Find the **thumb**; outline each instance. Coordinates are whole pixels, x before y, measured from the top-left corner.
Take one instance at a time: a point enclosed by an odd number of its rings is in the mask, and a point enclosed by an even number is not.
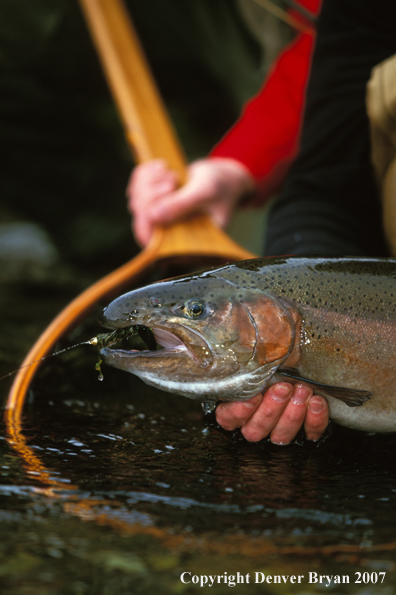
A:
[[[197,189],[191,186],[188,183],[178,190],[158,199],[156,203],[152,206],[151,219],[154,224],[167,224],[184,218],[205,210],[206,198],[202,193],[197,191]]]

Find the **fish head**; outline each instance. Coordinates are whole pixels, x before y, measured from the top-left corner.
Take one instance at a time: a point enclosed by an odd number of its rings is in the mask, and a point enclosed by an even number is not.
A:
[[[158,345],[154,350],[129,350],[106,347],[102,348],[101,355],[104,362],[118,368],[135,374],[147,383],[167,391],[204,401],[246,399],[256,394],[292,350],[295,335],[294,322],[287,309],[277,298],[253,289],[237,287],[214,272],[209,272],[162,281],[127,293],[114,300],[102,313],[102,324],[111,329],[126,328],[132,325],[142,325],[151,329]]]

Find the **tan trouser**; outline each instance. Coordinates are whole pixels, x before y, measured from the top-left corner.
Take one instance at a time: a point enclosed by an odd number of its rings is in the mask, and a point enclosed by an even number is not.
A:
[[[385,234],[392,255],[396,256],[396,54],[374,68],[367,89],[367,108],[370,121],[372,153],[372,160],[380,190],[383,206],[383,222]]]

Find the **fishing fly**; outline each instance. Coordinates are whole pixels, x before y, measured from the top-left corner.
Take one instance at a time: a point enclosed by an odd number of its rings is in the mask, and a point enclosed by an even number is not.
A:
[[[112,346],[134,335],[145,333],[147,337],[151,331],[145,327],[140,327],[132,325],[132,326],[125,328],[117,329],[113,331],[99,334],[86,341],[83,341],[50,354],[24,365],[6,374],[0,378],[2,380],[13,375],[23,368],[28,367],[36,363],[61,354],[83,345],[92,345],[99,348],[108,347]],[[100,357],[95,365],[95,370],[99,373],[98,378],[101,382],[104,378],[101,368],[102,361]]]

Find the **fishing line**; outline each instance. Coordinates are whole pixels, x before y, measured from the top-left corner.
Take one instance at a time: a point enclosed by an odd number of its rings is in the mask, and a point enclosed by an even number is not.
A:
[[[81,342],[55,352],[33,361],[18,368],[8,373],[1,377],[0,376],[0,381],[17,373],[21,369],[28,367],[36,363],[61,354],[65,352],[73,349],[82,345],[99,345],[98,337],[94,337],[87,341]]]
[[[107,346],[111,346],[125,339],[138,333],[138,331],[147,333],[148,329],[145,326],[141,329],[133,325],[129,327],[117,329],[111,332],[98,334],[98,335],[86,341],[80,342],[33,361],[18,368],[8,373],[0,378],[0,381],[16,373],[21,369],[42,361],[54,356],[56,356],[80,346],[85,345],[92,345],[101,348]],[[104,377],[101,368],[102,361],[100,357],[99,360],[95,366],[95,370],[99,372],[98,380],[102,381]]]

